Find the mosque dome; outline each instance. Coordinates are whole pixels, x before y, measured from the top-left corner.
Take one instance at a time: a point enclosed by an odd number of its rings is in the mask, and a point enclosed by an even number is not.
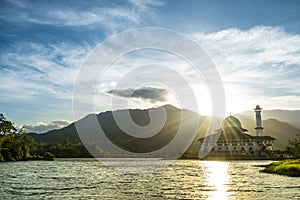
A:
[[[223,128],[242,128],[241,122],[235,117],[233,116],[229,116],[225,118],[223,122]]]

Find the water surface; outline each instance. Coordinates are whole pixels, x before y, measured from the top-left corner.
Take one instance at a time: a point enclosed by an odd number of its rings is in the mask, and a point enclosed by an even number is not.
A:
[[[0,199],[134,199],[234,199],[300,199],[300,179],[296,178],[263,173],[259,173],[260,168],[255,165],[267,164],[271,161],[238,161],[222,162],[190,160],[179,160],[174,162],[168,167],[146,173],[142,172],[119,171],[114,168],[109,167],[93,159],[61,159],[53,161],[5,162],[0,164]],[[122,161],[111,161],[116,165],[123,166]],[[144,165],[148,165],[147,161],[143,161]],[[135,163],[134,159],[127,162]]]

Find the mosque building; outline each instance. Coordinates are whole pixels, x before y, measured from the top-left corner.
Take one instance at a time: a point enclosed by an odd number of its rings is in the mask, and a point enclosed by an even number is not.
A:
[[[261,118],[261,112],[262,108],[257,105],[255,109],[256,117],[256,136],[250,135],[246,133],[248,130],[243,128],[240,121],[235,117],[230,115],[224,119],[221,129],[216,130],[216,133],[203,138],[199,139],[201,149],[206,149],[206,151],[210,151],[209,155],[256,155],[263,150],[275,150],[275,143],[276,139],[272,137],[263,135],[263,130]]]

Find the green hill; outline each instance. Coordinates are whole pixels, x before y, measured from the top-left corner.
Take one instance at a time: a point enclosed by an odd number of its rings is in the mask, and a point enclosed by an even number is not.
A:
[[[129,110],[127,110],[109,111],[95,115],[107,138],[120,148],[129,151],[139,153],[151,152],[157,150],[171,142],[174,138],[179,130],[180,124],[185,131],[185,134],[179,139],[183,142],[193,140],[188,150],[191,154],[197,154],[199,149],[198,139],[205,136],[210,123],[210,118],[206,116],[201,116],[194,112],[187,110],[182,110],[167,104],[166,106],[162,107],[165,109],[167,116],[165,124],[157,134],[150,137],[140,138],[142,137],[132,137],[121,130],[114,120],[113,115],[120,116]],[[288,139],[296,138],[296,135],[300,133],[300,130],[286,123],[273,119],[263,120],[264,131],[263,134],[271,136],[277,139],[277,148],[283,150],[288,143]],[[37,142],[49,144],[65,143],[76,144],[81,143],[80,136],[79,138],[74,122],[66,127],[56,130],[49,131],[43,134],[30,134]],[[161,108],[150,108],[152,109],[141,110],[137,109],[129,111],[132,119],[135,123],[141,126],[147,126],[150,122],[149,112],[154,111]],[[90,138],[88,142],[93,143],[97,134],[91,122],[95,114],[91,114],[76,122],[86,127],[87,132],[85,138]],[[252,118],[247,115],[236,115],[242,123],[243,127],[249,130],[249,134],[255,135],[255,130],[254,113]],[[196,122],[200,122],[195,135],[191,127]],[[215,130],[220,127],[216,126],[212,129]],[[144,132],[140,134],[143,136]]]
[[[130,152],[141,153],[151,152],[161,148],[170,143],[174,139],[180,127],[185,131],[178,141],[184,142],[183,144],[192,142],[191,146],[195,154],[198,152],[198,144],[197,139],[205,136],[209,120],[207,117],[201,116],[194,112],[187,110],[182,110],[170,105],[163,106],[166,112],[166,120],[162,129],[152,136],[147,138],[133,137],[121,130],[114,120],[113,115],[122,116],[127,110],[107,111],[96,115],[98,121],[107,138],[118,147]],[[75,122],[61,129],[49,131],[43,134],[30,134],[37,142],[51,144],[64,143],[72,143],[76,144],[81,142],[80,138],[75,127]],[[95,114],[91,114],[76,122],[77,126],[79,124],[87,130],[84,136],[84,141],[87,143],[94,143],[98,135],[94,130],[98,130],[92,122]],[[161,108],[154,108],[143,110],[136,109],[134,110],[129,110],[132,119],[137,125],[144,126],[148,125],[150,122],[149,112],[156,111],[159,116],[161,111]],[[196,135],[192,128],[194,123],[199,123],[199,127],[196,127]],[[140,133],[141,136],[146,133]]]

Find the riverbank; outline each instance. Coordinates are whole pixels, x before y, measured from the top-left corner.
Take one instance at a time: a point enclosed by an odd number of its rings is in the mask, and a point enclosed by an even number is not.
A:
[[[294,177],[300,177],[300,159],[296,159],[298,160],[286,160],[274,162],[270,164],[265,166],[265,169],[261,170],[261,172],[276,174],[289,176]]]
[[[0,162],[9,162],[24,161],[38,161],[42,160],[49,161],[53,161],[55,158],[55,156],[49,152],[46,152],[44,156],[37,155],[31,156],[31,155],[25,158],[19,159],[17,159],[10,157],[10,159],[4,160],[5,159],[0,159]]]

